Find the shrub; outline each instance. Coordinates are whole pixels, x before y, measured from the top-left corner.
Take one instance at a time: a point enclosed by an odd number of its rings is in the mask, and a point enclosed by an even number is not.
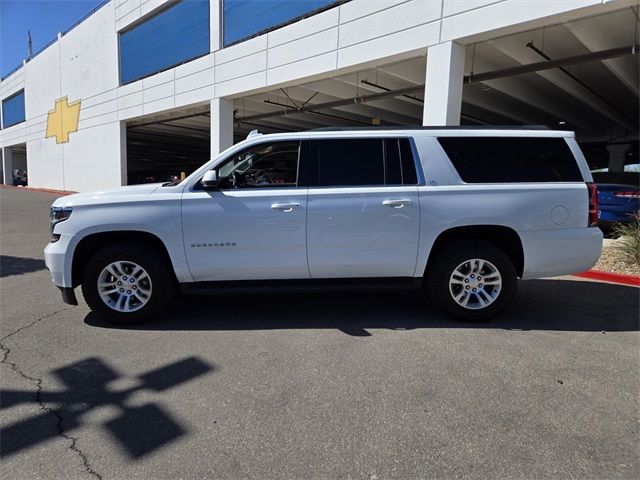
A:
[[[620,236],[619,240],[616,242],[618,250],[622,253],[624,260],[630,263],[640,264],[640,216],[636,215],[632,221],[619,224],[615,226],[615,233]]]

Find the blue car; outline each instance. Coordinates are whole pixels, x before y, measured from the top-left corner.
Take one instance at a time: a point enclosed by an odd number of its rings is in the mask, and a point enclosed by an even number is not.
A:
[[[609,184],[597,183],[599,204],[598,209],[598,226],[607,227],[615,223],[626,222],[632,221],[634,217],[640,213],[640,187],[621,184]]]

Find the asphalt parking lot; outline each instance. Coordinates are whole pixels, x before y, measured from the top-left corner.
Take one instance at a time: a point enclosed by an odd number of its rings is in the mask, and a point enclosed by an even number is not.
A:
[[[567,278],[521,282],[516,301],[505,315],[482,325],[456,323],[438,314],[415,294],[335,294],[215,297],[184,297],[157,322],[127,329],[105,324],[90,314],[84,302],[78,307],[63,305],[45,267],[42,250],[48,240],[48,208],[55,195],[0,188],[1,320],[1,446],[3,479],[52,478],[310,479],[461,478],[640,478],[639,423],[640,378],[639,289]]]

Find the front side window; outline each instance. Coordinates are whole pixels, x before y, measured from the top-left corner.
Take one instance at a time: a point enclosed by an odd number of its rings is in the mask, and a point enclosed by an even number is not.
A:
[[[209,53],[210,43],[209,0],[183,0],[147,20],[119,34],[120,81],[124,84],[146,77]]]
[[[220,187],[224,189],[235,188],[290,187],[295,187],[297,183],[297,177],[300,142],[295,141],[291,142],[274,142],[251,147],[225,161],[217,170],[220,181]]]
[[[24,90],[23,90],[7,98],[2,101],[2,126],[4,129],[25,121],[25,101]]]

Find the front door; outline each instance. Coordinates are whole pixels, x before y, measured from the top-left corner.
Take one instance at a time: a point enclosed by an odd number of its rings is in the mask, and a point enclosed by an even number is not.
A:
[[[216,167],[221,187],[215,191],[193,190],[184,194],[182,203],[183,235],[189,268],[195,281],[216,281],[309,278],[306,255],[306,223],[307,189],[297,187],[297,173],[300,142],[270,142],[251,147],[229,158]]]

